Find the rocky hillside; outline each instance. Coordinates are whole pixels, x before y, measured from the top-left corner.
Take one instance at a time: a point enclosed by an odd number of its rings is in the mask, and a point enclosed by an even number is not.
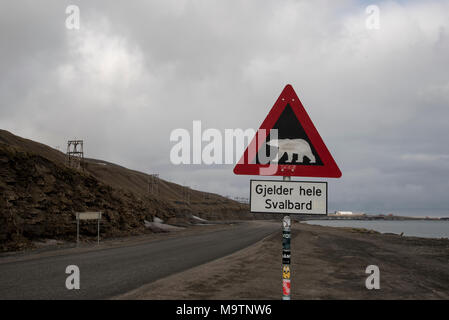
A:
[[[247,206],[217,195],[190,190],[190,203],[183,202],[184,187],[159,178],[159,194],[148,194],[148,175],[100,160],[87,159],[85,172],[66,167],[65,155],[57,150],[36,142],[18,137],[0,129],[0,251],[15,250],[32,246],[33,241],[44,239],[59,239],[72,241],[76,238],[75,211],[103,211],[102,237],[114,237],[150,232],[145,229],[144,220],[152,221],[155,215],[168,223],[182,225],[192,222],[192,214],[210,220],[237,219],[245,219],[252,218]],[[81,227],[84,235],[95,235],[96,229],[88,224]]]

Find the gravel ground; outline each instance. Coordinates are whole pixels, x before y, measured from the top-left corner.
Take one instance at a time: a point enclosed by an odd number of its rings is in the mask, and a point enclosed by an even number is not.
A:
[[[292,299],[449,299],[449,239],[427,239],[378,233],[361,229],[323,227],[295,223],[292,228]],[[188,270],[156,281],[123,295],[115,299],[281,299],[281,231],[259,242],[236,253]],[[367,265],[377,265],[380,270],[380,290],[367,290],[364,282],[368,276],[365,272]]]

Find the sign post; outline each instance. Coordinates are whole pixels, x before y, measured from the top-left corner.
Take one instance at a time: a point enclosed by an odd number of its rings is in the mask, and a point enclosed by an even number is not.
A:
[[[291,221],[290,214],[305,215],[327,215],[328,208],[327,204],[328,194],[327,182],[291,181],[291,176],[311,177],[340,178],[342,174],[340,170],[291,85],[286,85],[284,89],[253,138],[239,161],[234,168],[234,173],[240,175],[282,176],[284,180],[250,180],[250,211],[254,213],[274,213],[283,214],[283,237],[282,262],[283,300],[291,300]]]
[[[283,216],[283,228],[282,235],[283,233],[282,246],[283,246],[282,251],[282,281],[283,293],[282,300],[290,300],[291,284],[291,271],[290,267],[291,251],[291,219],[289,215]],[[285,181],[290,181],[292,178],[284,176],[283,179]]]
[[[97,245],[99,245],[100,237],[100,221],[102,216],[102,212],[76,212],[77,228],[77,248],[79,245],[79,230],[80,230],[79,226],[80,220],[97,220]]]

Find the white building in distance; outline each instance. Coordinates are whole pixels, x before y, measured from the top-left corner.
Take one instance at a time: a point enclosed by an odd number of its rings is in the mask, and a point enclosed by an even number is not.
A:
[[[328,216],[333,216],[350,217],[359,217],[366,216],[366,214],[362,212],[355,212],[357,213],[350,211],[336,211],[332,214],[328,214]]]
[[[353,215],[353,212],[351,211],[335,211],[335,215],[342,216],[349,216]]]

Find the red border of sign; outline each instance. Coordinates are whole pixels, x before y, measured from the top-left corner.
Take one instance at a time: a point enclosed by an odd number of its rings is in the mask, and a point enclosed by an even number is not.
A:
[[[327,177],[338,178],[343,175],[333,158],[300,101],[292,86],[288,84],[284,89],[260,127],[260,129],[265,129],[265,136],[260,136],[259,141],[264,141],[287,105],[289,104],[304,129],[324,166],[306,165],[287,165],[283,164],[275,165],[277,167],[275,173],[265,174],[260,173],[260,168],[268,168],[271,164],[253,164],[243,161],[250,158],[252,162],[256,155],[254,149],[258,151],[261,146],[257,147],[258,134],[264,134],[258,131],[245,151],[242,157],[234,168],[234,173],[240,175],[256,175],[279,176]]]

